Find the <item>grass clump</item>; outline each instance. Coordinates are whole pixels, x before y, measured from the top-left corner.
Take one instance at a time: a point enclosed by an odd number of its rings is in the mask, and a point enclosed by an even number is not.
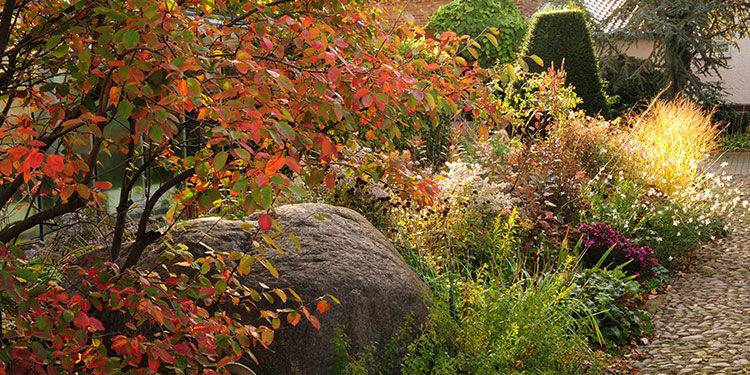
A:
[[[710,113],[704,111],[696,104],[686,99],[682,98],[668,102],[656,100],[651,107],[635,119],[632,131],[625,137],[621,167],[628,170],[633,175],[644,180],[647,185],[653,185],[660,190],[672,196],[699,183],[703,175],[700,168],[707,160],[710,153],[718,148],[719,127],[712,122]]]

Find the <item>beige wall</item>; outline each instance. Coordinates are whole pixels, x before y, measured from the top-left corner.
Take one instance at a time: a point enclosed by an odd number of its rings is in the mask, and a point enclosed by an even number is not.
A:
[[[727,61],[730,66],[726,69],[719,69],[720,77],[713,75],[708,76],[708,80],[713,81],[720,80],[724,82],[724,86],[728,93],[727,100],[732,103],[744,105],[750,105],[750,39],[743,39],[739,41],[739,49],[732,46],[731,56]]]

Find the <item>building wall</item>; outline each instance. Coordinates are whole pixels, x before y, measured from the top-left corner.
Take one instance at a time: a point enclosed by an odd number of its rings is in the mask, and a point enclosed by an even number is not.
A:
[[[729,67],[726,69],[719,69],[720,77],[714,74],[707,77],[710,81],[718,81],[720,80],[724,82],[724,87],[728,93],[727,101],[737,104],[746,106],[750,105],[750,39],[743,39],[739,41],[739,49],[733,47],[728,61]]]

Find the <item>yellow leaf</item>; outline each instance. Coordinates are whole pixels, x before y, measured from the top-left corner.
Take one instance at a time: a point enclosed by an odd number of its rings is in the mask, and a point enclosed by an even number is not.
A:
[[[486,37],[495,48],[499,48],[498,46],[498,42],[495,36],[491,34],[485,34],[484,36]]]

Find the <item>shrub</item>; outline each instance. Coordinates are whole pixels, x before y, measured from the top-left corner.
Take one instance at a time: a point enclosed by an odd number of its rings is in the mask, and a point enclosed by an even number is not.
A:
[[[582,244],[586,250],[584,258],[589,265],[595,264],[604,256],[607,251],[611,251],[610,252],[604,262],[610,261],[619,266],[629,262],[624,268],[640,279],[641,275],[650,278],[656,275],[655,268],[658,264],[658,260],[654,256],[654,251],[650,248],[646,246],[640,247],[636,244],[630,241],[623,235],[610,227],[604,223],[597,223],[593,225],[581,224],[580,228],[582,233]]]
[[[509,83],[504,82],[503,77],[494,78],[489,84],[496,96],[500,98],[496,103],[502,107],[497,112],[502,114],[504,121],[510,124],[509,132],[514,135],[534,136],[547,133],[554,122],[569,115],[581,101],[570,86],[565,84],[566,78],[564,71],[558,71],[551,69],[541,73],[532,73],[518,69],[514,73],[514,79]]]
[[[711,114],[704,111],[696,104],[683,98],[667,102],[659,100],[654,102],[651,108],[638,116],[630,119],[633,129],[621,139],[621,151],[624,155],[620,166],[642,180],[648,185],[652,184],[665,193],[673,195],[699,183],[703,176],[700,168],[708,159],[709,153],[717,149],[720,130],[711,120]]]
[[[497,63],[507,63],[513,61],[517,56],[522,41],[527,29],[527,21],[520,13],[513,0],[456,0],[439,8],[433,15],[425,28],[441,33],[451,31],[459,35],[468,35],[474,39],[480,44],[481,48],[477,53],[476,59],[481,67],[493,66]]]
[[[750,150],[750,133],[736,133],[734,134],[730,134],[725,136],[720,139],[721,148],[726,151],[746,151]],[[750,116],[750,114],[747,115]]]
[[[584,305],[573,305],[581,318],[595,317],[598,329],[594,328],[590,332],[590,339],[594,342],[603,341],[604,347],[611,343],[618,345],[625,345],[632,339],[651,330],[648,314],[643,311],[629,308],[628,306],[633,300],[638,298],[639,284],[620,270],[587,269],[576,275],[570,296]]]
[[[522,50],[522,55],[526,56],[535,55],[542,59],[546,64],[552,64],[556,67],[563,67],[567,73],[567,82],[574,87],[574,91],[583,99],[582,107],[587,113],[609,115],[609,109],[602,88],[602,83],[598,73],[598,63],[594,52],[593,45],[583,12],[579,10],[556,10],[537,14],[533,19]],[[533,63],[529,63],[530,71],[538,71],[542,69]]]

